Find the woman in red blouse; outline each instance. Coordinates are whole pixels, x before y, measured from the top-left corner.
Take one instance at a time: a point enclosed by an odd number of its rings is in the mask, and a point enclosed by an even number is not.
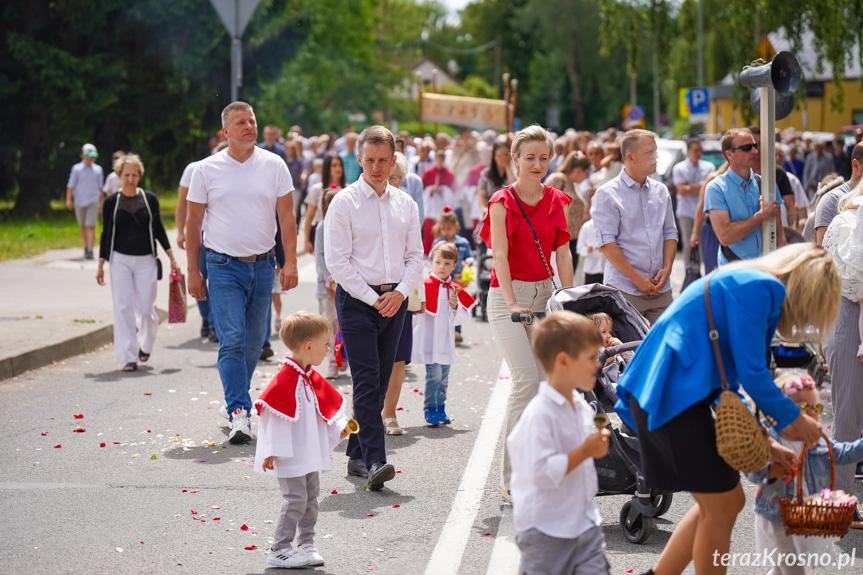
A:
[[[560,273],[559,287],[573,286],[573,267],[568,243],[570,239],[566,208],[572,197],[543,183],[553,151],[553,140],[542,127],[534,125],[519,132],[513,141],[511,152],[517,179],[512,185],[500,189],[489,200],[481,237],[492,249],[494,265],[488,301],[490,326],[503,348],[504,358],[511,372],[513,390],[508,401],[506,420],[506,436],[510,433],[527,404],[537,392],[539,381],[545,377],[543,369],[532,353],[528,337],[528,326],[510,321],[513,313],[543,312],[553,289],[551,263],[554,253]],[[508,500],[510,468],[508,457],[504,451],[502,482],[503,497]],[[533,226],[542,250],[541,255],[529,223]]]

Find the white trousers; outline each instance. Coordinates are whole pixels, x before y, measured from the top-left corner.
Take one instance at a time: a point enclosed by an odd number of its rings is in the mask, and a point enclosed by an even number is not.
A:
[[[138,348],[147,353],[152,352],[159,321],[154,305],[157,293],[157,276],[155,259],[151,255],[135,256],[112,252],[110,264],[110,275],[113,310],[115,359],[121,363],[138,362]]]

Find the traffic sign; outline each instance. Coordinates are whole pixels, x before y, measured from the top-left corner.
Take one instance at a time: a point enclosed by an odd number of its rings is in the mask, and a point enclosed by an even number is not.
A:
[[[679,88],[679,117],[683,119],[689,118],[690,114],[689,105],[689,92],[690,88]]]
[[[709,120],[710,106],[709,97],[707,88],[691,88],[688,92],[686,98],[689,110],[689,115],[690,122],[697,123],[707,122]]]
[[[217,12],[225,27],[231,37],[238,37],[242,36],[245,29],[260,0],[209,0]]]

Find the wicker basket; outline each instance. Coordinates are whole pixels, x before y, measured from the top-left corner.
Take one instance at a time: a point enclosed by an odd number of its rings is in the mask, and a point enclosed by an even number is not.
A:
[[[716,429],[717,449],[720,456],[733,468],[746,473],[754,472],[764,468],[770,458],[770,449],[767,431],[763,428],[756,416],[752,414],[737,394],[726,389],[721,394],[717,408],[715,425]]]
[[[820,536],[825,537],[845,537],[853,520],[853,516],[856,505],[837,506],[819,505],[811,502],[807,503],[803,501],[802,490],[804,462],[806,450],[805,445],[799,457],[799,466],[797,473],[796,498],[779,498],[780,510],[780,516],[786,535]],[[829,439],[824,436],[829,449],[831,478],[830,483],[831,490],[835,489],[835,468],[833,448]]]

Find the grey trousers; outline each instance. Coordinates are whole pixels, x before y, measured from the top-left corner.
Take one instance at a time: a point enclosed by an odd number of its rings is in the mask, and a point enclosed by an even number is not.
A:
[[[858,320],[860,312],[860,304],[842,297],[840,306],[839,315],[831,341],[824,347],[832,382],[831,398],[834,411],[833,436],[834,441],[848,442],[859,439],[863,425],[863,364],[856,357],[858,348],[861,343]],[[836,488],[853,494],[855,464],[836,466]]]
[[[644,296],[625,293],[621,289],[620,294],[652,325],[666,309],[670,306],[673,301],[672,289],[657,295],[644,295]]]
[[[519,568],[519,575],[592,575],[609,574],[610,565],[605,555],[605,543],[600,527],[595,526],[574,539],[564,539],[549,536],[534,528],[516,534],[516,542],[521,552],[521,562]]]
[[[295,535],[299,528],[298,545],[314,542],[314,529],[318,515],[318,501],[320,482],[319,472],[313,472],[304,476],[278,479],[282,495],[285,500],[282,506],[275,528],[272,550],[277,551],[290,548]]]

